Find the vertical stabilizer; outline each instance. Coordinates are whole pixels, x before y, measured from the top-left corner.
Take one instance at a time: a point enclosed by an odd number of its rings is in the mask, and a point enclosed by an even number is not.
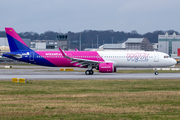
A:
[[[20,51],[27,51],[31,50],[26,44],[14,30],[13,28],[5,28],[8,41],[10,49],[11,52]]]

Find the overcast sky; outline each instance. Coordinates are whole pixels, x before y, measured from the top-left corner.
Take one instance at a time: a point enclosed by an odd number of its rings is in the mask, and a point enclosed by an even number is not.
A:
[[[180,0],[0,0],[0,31],[4,31],[4,27],[12,27],[18,32],[22,32],[31,31],[41,33],[49,30],[57,32],[61,32],[65,33],[69,31],[76,32],[80,32],[84,30],[107,30],[122,31],[129,32],[133,30],[137,30],[137,32],[142,34],[148,32],[152,32],[156,30],[168,30],[172,29],[180,32]]]

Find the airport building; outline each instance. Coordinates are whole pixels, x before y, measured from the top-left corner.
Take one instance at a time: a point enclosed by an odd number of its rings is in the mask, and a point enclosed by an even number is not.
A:
[[[139,50],[152,51],[154,50],[153,46],[149,41],[147,38],[128,38],[124,43],[114,44],[105,44],[99,47],[99,49],[104,50]]]
[[[173,35],[168,35],[168,33],[164,34],[166,35],[158,35],[158,50],[159,52],[163,52],[169,54],[169,55],[176,54],[177,54],[178,47],[179,49],[180,47],[180,35],[176,35],[176,33],[173,33]]]
[[[125,43],[120,43],[118,44],[105,44],[99,47],[99,49],[110,50],[125,50]]]
[[[30,43],[30,48],[34,50],[40,50],[53,49],[57,49],[58,47],[57,41],[55,40],[32,40]]]
[[[158,43],[153,43],[153,47],[155,51],[158,51]]]
[[[147,38],[128,38],[127,42],[126,40],[125,42],[125,46],[127,50],[140,50],[151,51],[155,50],[153,48],[153,46]]]
[[[68,48],[67,41],[52,40],[32,40],[30,43],[30,48],[34,50],[41,50],[39,51],[48,50],[46,51],[50,50],[53,51],[51,50],[55,51],[53,50],[58,50],[59,46],[60,47],[64,50],[68,50]]]

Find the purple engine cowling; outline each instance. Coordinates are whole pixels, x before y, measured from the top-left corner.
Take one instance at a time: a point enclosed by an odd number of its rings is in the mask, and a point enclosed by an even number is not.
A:
[[[116,72],[116,67],[114,67],[114,64],[110,62],[106,62],[104,63],[100,63],[99,66],[99,72],[105,73],[109,73]]]

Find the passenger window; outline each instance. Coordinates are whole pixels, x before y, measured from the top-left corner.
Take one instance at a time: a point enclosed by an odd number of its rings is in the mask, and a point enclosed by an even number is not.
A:
[[[164,56],[164,58],[168,58],[170,56]]]

